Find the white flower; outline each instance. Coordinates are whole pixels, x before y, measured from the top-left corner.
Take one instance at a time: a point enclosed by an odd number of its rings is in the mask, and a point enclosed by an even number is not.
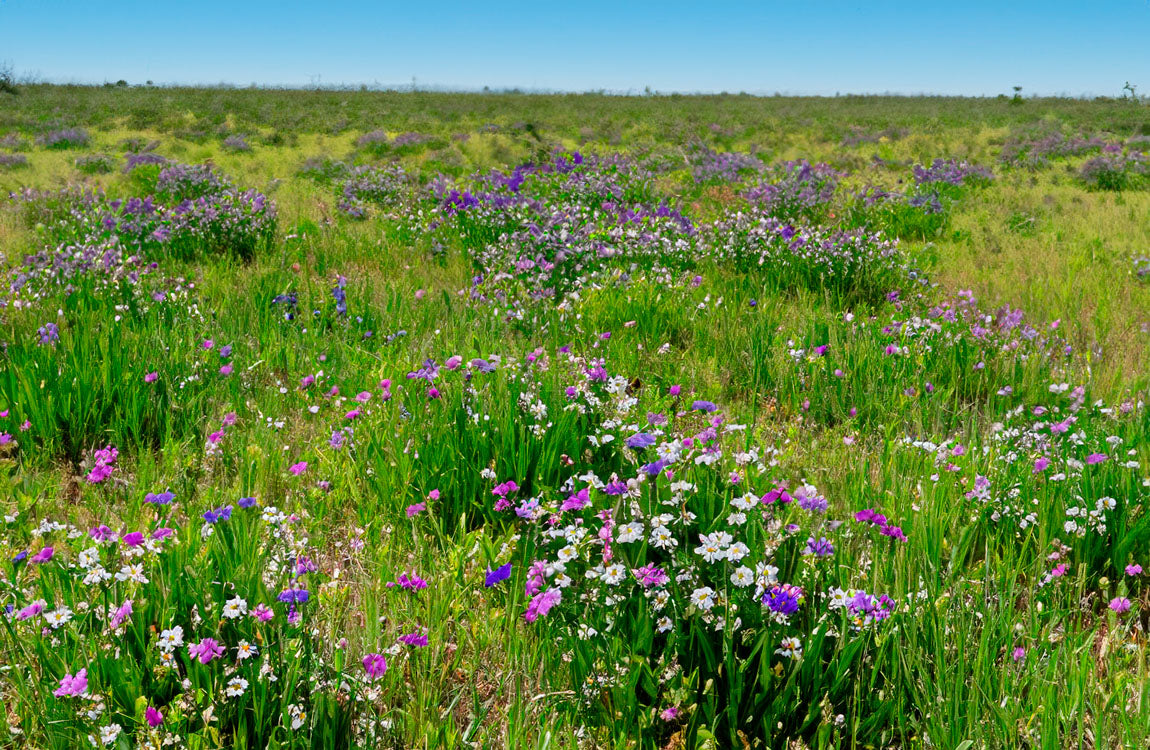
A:
[[[726,536],[729,541],[730,537],[722,532],[716,532],[715,534],[709,535],[700,535],[700,546],[694,549],[695,553],[701,555],[707,563],[713,563],[725,559],[727,555],[722,537]]]
[[[121,732],[122,728],[120,724],[114,723],[100,728],[100,741],[105,745],[111,745],[117,739]]]
[[[667,632],[673,628],[672,620],[666,616],[662,616],[657,621],[657,628],[659,632]]]
[[[622,581],[626,574],[626,570],[625,566],[616,563],[609,566],[605,569],[604,579],[607,584],[612,585],[616,585]]]
[[[692,604],[702,610],[707,611],[714,607],[716,602],[714,589],[708,587],[704,587],[693,590],[690,599]]]
[[[72,611],[67,607],[61,607],[53,611],[45,614],[44,618],[54,630],[65,624],[72,618]]]
[[[749,586],[754,583],[754,574],[752,570],[745,566],[741,566],[731,573],[730,579],[732,584],[740,588]]]
[[[157,645],[160,650],[169,653],[183,645],[183,631],[181,626],[175,626],[174,628],[162,630]]]
[[[560,549],[557,555],[558,559],[562,562],[568,562],[576,558],[578,554],[577,548],[573,545],[568,545],[561,549]]]
[[[674,537],[669,529],[661,525],[653,529],[650,539],[651,544],[656,547],[662,549],[670,549],[678,546],[678,540]]]
[[[90,586],[100,584],[112,579],[112,574],[107,571],[101,566],[97,565],[90,570],[85,576],[83,580],[83,584]]]
[[[782,639],[780,648],[775,651],[775,654],[797,659],[801,657],[801,642],[798,638],[792,637]]]
[[[238,697],[243,695],[248,687],[249,684],[247,680],[242,678],[236,677],[229,681],[225,689],[225,694],[230,697]]]
[[[258,655],[258,648],[245,640],[241,640],[236,648],[237,656],[238,660],[245,660],[254,656]]]
[[[116,581],[132,581],[143,584],[147,584],[149,582],[144,573],[142,564],[124,565],[115,575]]]
[[[81,567],[85,569],[88,569],[99,563],[99,552],[97,548],[93,547],[82,551],[78,557],[78,562]]]
[[[619,543],[629,543],[637,541],[641,539],[643,534],[643,524],[640,522],[632,522],[619,527],[619,534],[615,540]]]
[[[236,619],[246,614],[248,610],[246,601],[238,596],[225,603],[222,614],[224,618],[232,619]]]
[[[750,550],[743,542],[736,542],[727,549],[727,559],[733,562],[737,562],[749,554]]]

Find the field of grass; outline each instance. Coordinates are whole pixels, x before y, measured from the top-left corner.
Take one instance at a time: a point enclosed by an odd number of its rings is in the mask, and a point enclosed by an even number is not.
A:
[[[946,748],[1146,748],[1149,744],[1150,512],[1150,106],[1115,100],[888,98],[634,97],[30,86],[0,97],[0,608],[0,745],[18,747]]]

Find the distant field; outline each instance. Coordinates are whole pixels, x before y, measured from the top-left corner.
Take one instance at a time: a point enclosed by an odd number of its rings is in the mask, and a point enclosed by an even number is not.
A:
[[[0,487],[0,603],[7,611],[0,641],[0,732],[16,747],[133,747],[1140,748],[1150,745],[1146,628],[1150,625],[1150,470],[1150,106],[1121,100],[467,94],[31,86],[0,97]]]

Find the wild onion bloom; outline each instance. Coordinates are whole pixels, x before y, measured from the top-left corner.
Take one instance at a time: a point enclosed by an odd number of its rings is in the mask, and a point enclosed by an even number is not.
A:
[[[52,694],[56,697],[77,697],[85,695],[88,689],[87,670],[85,668],[77,671],[74,675],[68,673],[61,678],[59,686]]]
[[[378,679],[384,676],[387,670],[387,662],[383,654],[373,653],[365,656],[362,663],[365,670],[369,678],[373,680]]]
[[[214,639],[209,637],[203,639],[198,643],[188,645],[187,649],[189,654],[192,658],[197,659],[203,664],[207,664],[216,658],[223,656],[225,652],[224,646]]]
[[[512,563],[509,562],[493,570],[488,568],[485,578],[485,587],[490,588],[501,582],[509,579],[512,571]]]

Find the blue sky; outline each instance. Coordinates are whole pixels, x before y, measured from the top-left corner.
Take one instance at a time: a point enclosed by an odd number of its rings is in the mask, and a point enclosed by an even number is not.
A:
[[[947,2],[821,2],[817,0],[738,2],[541,2],[371,2],[153,1],[0,0],[0,61],[8,61],[18,72],[57,82],[220,83],[278,85],[351,84],[440,86],[471,89],[485,86],[556,90],[781,92],[801,94],[876,93],[996,95],[1021,84],[1025,94],[1118,95],[1127,79],[1150,94],[1150,0]]]

